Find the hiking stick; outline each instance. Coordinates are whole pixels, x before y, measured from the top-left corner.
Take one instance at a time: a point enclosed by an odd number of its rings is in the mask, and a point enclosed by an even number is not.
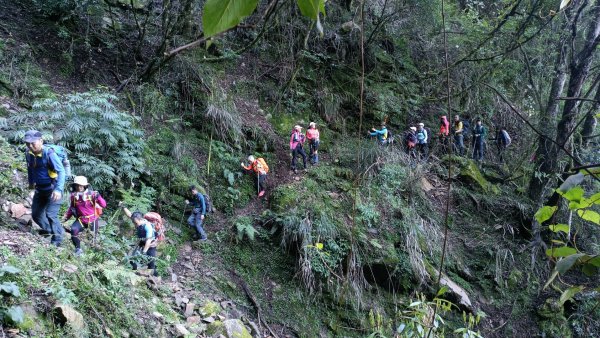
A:
[[[261,173],[257,172],[257,194],[260,194],[260,174]]]
[[[185,216],[185,214],[187,207],[187,203],[184,207],[181,218],[180,223],[181,225]]]
[[[213,127],[211,130],[211,134],[209,146],[209,151],[207,163],[207,177],[209,177],[210,173],[210,168],[212,149],[212,142],[213,138],[214,126]]]

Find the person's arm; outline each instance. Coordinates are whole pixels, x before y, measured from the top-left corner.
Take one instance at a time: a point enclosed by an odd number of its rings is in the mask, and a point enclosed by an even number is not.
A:
[[[423,129],[424,133],[424,143],[427,143],[428,139],[428,134],[426,129]]]
[[[293,147],[294,141],[294,137],[295,133],[292,133],[290,139],[290,144],[289,142],[290,148],[290,150],[292,150],[295,148]]]
[[[106,202],[104,198],[97,192],[96,193],[96,203],[102,207],[102,208],[106,208],[107,203]]]
[[[316,128],[315,131],[315,139],[316,141],[320,141],[320,134],[318,130]]]
[[[57,201],[62,197],[62,193],[64,189],[65,177],[65,172],[64,167],[61,160],[55,152],[49,152],[49,150],[47,154],[48,156],[48,160],[51,161],[54,170],[57,174],[57,177],[54,191],[52,195],[53,200]]]
[[[124,207],[122,208],[126,216],[129,218],[131,217],[132,213],[128,208]]]
[[[28,150],[25,154],[25,161],[26,159],[28,177],[29,189],[33,189],[35,185],[34,184],[33,177],[32,168],[29,164],[28,157],[29,157],[29,153]]]
[[[143,249],[143,253],[146,254],[148,250],[152,245],[154,229],[153,229],[151,224],[147,223],[145,223],[144,226],[146,233],[146,237]]]
[[[243,169],[247,170],[251,170],[251,165],[247,166],[243,164],[245,163],[242,162],[240,163]]]
[[[73,215],[73,204],[71,199],[70,204],[68,209],[67,207],[67,210],[64,216],[63,217],[63,221],[66,221],[70,219]]]

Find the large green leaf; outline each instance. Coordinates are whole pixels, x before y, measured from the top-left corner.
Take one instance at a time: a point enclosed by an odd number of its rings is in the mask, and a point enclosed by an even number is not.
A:
[[[21,307],[19,306],[13,306],[9,308],[8,308],[5,313],[10,322],[11,322],[18,325],[23,323],[25,319],[25,316],[23,311]]]
[[[557,209],[557,207],[555,206],[544,206],[537,211],[535,215],[535,219],[541,224],[551,218],[554,213]]]
[[[569,226],[566,224],[557,224],[553,225],[549,225],[549,229],[554,232],[559,232],[561,231],[567,234],[569,233]]]
[[[561,247],[548,249],[546,251],[547,256],[552,257],[565,257],[576,254],[577,250],[573,248],[565,246]]]
[[[20,296],[20,292],[18,286],[13,282],[5,282],[1,284],[0,285],[0,293],[13,296],[18,297]]]
[[[584,287],[582,286],[575,286],[569,288],[562,293],[559,300],[558,304],[561,308],[563,306],[565,302],[571,299],[578,293],[582,291]]]
[[[298,7],[299,7],[302,14],[303,15],[317,21],[319,12],[325,15],[325,0],[297,0]]]
[[[575,187],[566,192],[562,194],[562,196],[570,201],[580,202],[584,194],[584,189],[580,186],[575,186]]]
[[[591,264],[597,267],[600,267],[600,255],[595,255],[597,256],[591,256],[594,258],[592,258],[585,263]]]
[[[246,17],[250,15],[256,8],[259,0],[208,0],[205,4],[203,14],[203,29],[205,37],[210,37],[220,33],[236,26]]]
[[[580,253],[581,254],[573,254],[564,258],[557,262],[555,269],[561,274],[565,274],[578,260],[578,259],[588,255],[584,254]]]
[[[598,272],[598,267],[595,266],[591,264],[584,264],[582,268],[582,271],[585,275],[590,277],[596,275]]]
[[[600,214],[594,211],[587,209],[585,210],[578,210],[578,215],[585,220],[592,222],[598,225],[600,225]]]
[[[1,267],[0,268],[0,277],[5,275],[6,274],[16,274],[20,272],[20,270],[10,265],[5,265]]]

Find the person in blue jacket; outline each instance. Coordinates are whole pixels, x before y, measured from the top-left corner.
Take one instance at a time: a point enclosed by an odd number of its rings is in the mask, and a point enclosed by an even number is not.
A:
[[[191,202],[186,199],[186,204],[191,203],[193,208],[192,213],[188,219],[188,224],[195,228],[199,241],[207,241],[207,236],[202,225],[206,215],[206,205],[204,195],[198,191],[198,189],[194,185],[190,186],[190,190],[193,196]]]
[[[370,136],[376,136],[378,140],[380,145],[384,145],[387,143],[388,135],[388,131],[386,127],[385,123],[382,123],[380,129],[371,128],[371,130],[369,133]]]
[[[54,151],[50,148],[44,146],[41,133],[36,130],[30,130],[26,132],[23,140],[27,147],[26,157],[28,176],[29,188],[34,189],[32,201],[32,220],[41,227],[40,234],[51,235],[51,244],[57,246],[61,245],[64,233],[64,230],[58,218],[58,213],[63,200],[62,195],[64,189],[65,177],[65,171],[62,162]]]

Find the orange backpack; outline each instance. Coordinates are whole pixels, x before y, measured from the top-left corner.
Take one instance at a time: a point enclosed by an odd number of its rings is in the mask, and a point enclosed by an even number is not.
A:
[[[149,212],[144,215],[145,219],[151,223],[154,227],[156,239],[159,243],[165,239],[165,225],[162,218],[159,213],[153,212]]]
[[[267,173],[269,172],[269,168],[264,159],[262,158],[258,158],[256,161],[258,162],[257,167],[259,167]]]

